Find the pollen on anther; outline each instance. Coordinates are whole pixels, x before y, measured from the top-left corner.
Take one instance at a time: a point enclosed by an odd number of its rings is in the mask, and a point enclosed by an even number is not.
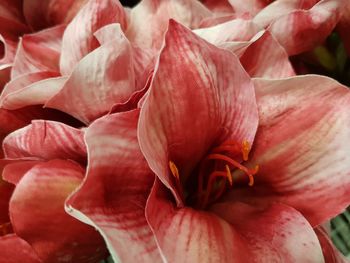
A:
[[[245,139],[242,143],[242,152],[243,160],[246,161],[248,160],[248,156],[250,152],[251,148],[249,142],[246,140]]]
[[[174,177],[178,180],[180,179],[179,172],[177,167],[174,162],[170,161],[169,162],[169,167]]]
[[[234,185],[233,184],[233,181],[231,171],[229,166],[227,165],[225,165],[225,166],[227,173],[227,178],[229,182],[230,186]]]

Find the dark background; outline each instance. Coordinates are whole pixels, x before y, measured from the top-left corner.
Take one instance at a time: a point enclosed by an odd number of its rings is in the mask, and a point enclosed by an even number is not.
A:
[[[121,2],[123,6],[127,6],[132,7],[138,3],[140,1],[138,0],[120,0],[120,2]]]

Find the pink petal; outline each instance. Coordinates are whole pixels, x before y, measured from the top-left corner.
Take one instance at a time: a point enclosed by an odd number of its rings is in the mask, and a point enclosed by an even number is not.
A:
[[[236,41],[248,41],[259,31],[257,26],[249,20],[235,19],[212,27],[211,27],[194,30],[196,34],[212,44],[217,45],[227,42]]]
[[[86,179],[81,187],[67,202],[71,214],[79,219],[96,227],[104,237],[110,252],[116,262],[160,262],[161,260],[155,240],[146,220],[144,213],[146,201],[155,177],[141,153],[138,145],[136,133],[139,110],[109,115],[95,121],[87,130],[85,139],[89,150],[89,166]]]
[[[143,0],[134,8],[132,10],[130,14],[130,24],[126,33],[127,37],[137,46],[144,48],[152,48],[157,50],[161,47],[163,40],[163,36],[166,31],[169,19],[172,18],[176,20],[180,23],[190,28],[198,28],[203,19],[212,15],[208,9],[198,1],[192,0],[165,0],[161,1],[155,0]]]
[[[335,27],[341,16],[341,11],[344,6],[345,0],[323,0],[309,10],[298,10],[278,18],[270,25],[268,29],[276,38],[279,42],[287,51],[289,55],[295,55],[312,49],[318,44],[322,43]]]
[[[139,139],[141,148],[151,168],[167,187],[171,188],[178,202],[181,203],[180,198],[174,187],[174,176],[170,175],[169,166],[169,161],[174,162],[179,169],[181,177],[186,178],[191,172],[203,156],[213,144],[227,139],[241,142],[245,139],[249,141],[253,140],[258,120],[256,108],[254,91],[250,79],[241,66],[237,58],[230,52],[211,45],[194,34],[189,30],[174,21],[170,20],[169,28],[165,40],[148,94],[142,106],[139,125]]]
[[[76,129],[61,123],[52,121],[37,120],[32,122],[32,124],[27,126],[12,133],[5,138],[3,142],[3,147],[6,158],[13,159],[19,159],[29,157],[46,160],[57,158],[64,159],[71,159],[79,162],[84,163],[86,156],[86,151],[85,144],[83,139],[84,133],[82,130]]]
[[[322,226],[320,226],[314,229],[317,235],[321,245],[325,260],[326,263],[349,263],[350,261],[350,260],[346,259],[341,253],[334,245],[326,231]]]
[[[32,28],[36,30],[55,25],[68,23],[75,15],[80,9],[88,0],[48,0],[44,1],[38,0],[23,0],[23,11],[27,22]]]
[[[295,76],[294,70],[289,60],[288,55],[281,45],[277,41],[271,34],[269,31],[265,31],[261,36],[256,39],[248,46],[243,54],[240,58],[242,65],[251,77],[278,78],[288,77]]]
[[[256,14],[273,1],[274,0],[243,0],[245,1],[237,0],[228,0],[231,5],[233,8],[235,13],[239,15],[247,13],[251,15],[252,16],[256,15]]]
[[[41,93],[46,94],[50,94],[53,92],[52,96],[56,93],[51,78],[56,76],[59,74],[52,72],[42,71],[44,72],[39,72],[26,74],[12,80],[6,84],[3,91],[0,96],[0,107],[8,109],[16,109],[31,105],[36,105],[40,104],[40,99],[38,103],[35,95]]]
[[[72,74],[68,79],[62,89],[52,98],[47,102],[45,106],[63,111],[71,115],[85,123],[88,123],[105,114],[111,109],[114,104],[119,103],[126,102],[134,91],[136,91],[133,55],[131,46],[126,38],[123,37],[118,39],[114,39],[106,43],[83,58],[77,65]]]
[[[289,207],[277,204],[265,210],[260,210],[254,207],[243,204],[220,204],[213,208],[215,213],[195,210],[191,208],[177,208],[171,202],[167,194],[157,181],[147,202],[146,211],[147,219],[156,237],[159,246],[167,262],[243,262],[283,262],[287,263],[304,262],[323,262],[322,252],[316,236],[308,222],[295,210]]]
[[[218,14],[231,13],[235,12],[234,11],[233,7],[230,4],[228,0],[204,0],[202,1],[204,5],[214,12]]]
[[[75,17],[69,25],[68,25],[63,37],[61,58],[60,63],[60,68],[62,75],[68,75],[72,72],[75,65],[86,55],[95,49],[99,46],[97,41],[93,34],[99,29],[104,26],[113,23],[120,23],[122,28],[126,29],[126,15],[124,10],[118,0],[90,0],[80,11]]]
[[[70,161],[58,160],[53,160],[46,163],[37,165],[26,173],[16,187],[10,202],[10,213],[13,226],[15,233],[28,242],[37,253],[43,262],[57,263],[60,262],[97,262],[105,257],[106,252],[102,238],[99,235],[95,230],[71,217],[64,212],[64,203],[67,196],[75,190],[82,180],[85,171],[78,165]]]
[[[13,79],[21,75],[40,71],[44,71],[59,72],[59,60],[61,45],[61,41],[65,26],[61,25],[41,31],[37,33],[26,35],[23,36],[19,43],[13,67],[11,74],[11,78]]]
[[[0,251],[1,256],[0,259],[0,263],[19,263],[17,262],[26,263],[43,263],[38,257],[35,252],[28,243],[14,234],[6,235],[7,236],[0,237]]]
[[[253,149],[252,163],[260,166],[259,172],[255,177],[256,184],[251,188],[240,191],[232,191],[230,197],[234,199],[262,205],[272,202],[282,202],[295,208],[303,214],[314,227],[341,213],[350,204],[350,157],[348,153],[350,138],[349,112],[350,98],[350,90],[330,78],[310,75],[278,80],[255,80],[259,108],[260,122]]]

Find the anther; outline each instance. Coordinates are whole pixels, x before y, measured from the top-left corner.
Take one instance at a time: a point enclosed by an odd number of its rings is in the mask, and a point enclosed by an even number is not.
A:
[[[178,180],[180,180],[179,172],[177,167],[174,162],[170,161],[169,162],[169,167],[174,177]]]

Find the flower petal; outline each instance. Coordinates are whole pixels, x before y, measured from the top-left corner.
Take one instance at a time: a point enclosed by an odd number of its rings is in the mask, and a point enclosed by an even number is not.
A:
[[[10,163],[5,166],[2,173],[2,178],[8,182],[12,184],[17,185],[18,183],[26,173],[27,172],[36,165],[41,163],[41,161],[30,161],[32,160],[19,161],[9,160]],[[8,201],[10,200],[9,198]]]
[[[308,75],[279,80],[255,80],[256,89],[258,100],[260,123],[252,152],[251,162],[260,166],[259,172],[255,177],[254,187],[240,191],[232,191],[230,198],[242,200],[256,204],[264,204],[272,202],[282,202],[295,208],[303,214],[314,227],[341,213],[350,204],[350,157],[348,153],[350,138],[349,112],[350,98],[350,91],[339,83],[327,77]]]
[[[327,233],[325,229],[321,226],[315,228],[315,231],[317,235],[321,245],[325,260],[326,263],[349,263],[350,261],[350,260],[346,259],[341,253],[334,245]]]
[[[276,38],[279,42],[287,51],[289,55],[295,55],[312,49],[318,44],[322,43],[335,27],[341,16],[341,11],[345,2],[344,0],[324,0],[321,1],[309,10],[298,10],[278,18],[270,25],[268,29]]]
[[[5,138],[3,142],[3,147],[6,158],[13,159],[19,159],[29,157],[46,160],[57,158],[64,159],[71,159],[81,163],[85,163],[86,153],[85,144],[83,138],[84,134],[83,130],[79,130],[59,122],[39,120],[35,120],[29,125],[12,133]]]
[[[78,165],[70,161],[58,160],[53,160],[46,163],[37,165],[26,173],[16,187],[10,201],[10,213],[13,226],[15,233],[28,242],[37,253],[43,262],[57,263],[62,261],[71,262],[97,262],[102,259],[106,254],[103,240],[95,230],[71,217],[64,212],[64,203],[66,198],[80,183],[84,175],[84,170]]]
[[[239,15],[247,13],[251,15],[253,17],[260,11],[265,7],[272,2],[274,1],[272,0],[243,0],[245,1],[237,0],[228,0],[231,5],[233,8],[235,13]]]
[[[126,34],[132,43],[142,48],[152,48],[157,50],[161,47],[163,40],[163,36],[166,31],[169,19],[173,18],[182,24],[190,28],[198,28],[198,27],[203,19],[212,15],[208,9],[198,1],[192,0],[165,0],[161,1],[155,0],[142,0],[136,7],[131,10],[130,17],[130,22]]]
[[[35,252],[28,243],[14,234],[6,235],[7,236],[0,237],[0,248],[1,254],[0,263],[19,263],[17,262],[26,263],[43,263],[38,257]]]
[[[294,76],[295,74],[294,70],[288,58],[288,55],[281,45],[277,41],[271,34],[269,31],[265,31],[265,32],[252,42],[246,49],[243,54],[240,58],[242,65],[251,77],[279,78]]]
[[[27,22],[31,27],[36,30],[60,24],[67,24],[87,1],[88,0],[48,0],[44,1],[38,0],[23,0],[23,11]]]
[[[255,24],[248,20],[239,19],[235,19],[212,27],[203,28],[194,30],[195,33],[207,41],[215,45],[219,45],[226,42],[237,41],[245,41],[249,40],[258,32],[258,28]]]
[[[173,189],[173,193],[180,205],[181,200],[173,185],[174,179],[169,170],[169,161],[175,162],[182,178],[186,178],[195,167],[197,163],[214,143],[228,139],[241,142],[245,139],[251,142],[254,137],[258,121],[254,91],[250,79],[247,74],[242,68],[238,60],[231,52],[223,50],[209,44],[173,20],[171,19],[165,41],[165,45],[161,52],[149,92],[142,106],[139,125],[139,139],[141,148],[151,168],[166,186]]]
[[[93,34],[99,29],[104,26],[111,23],[120,23],[122,28],[126,29],[126,13],[118,0],[90,0],[80,11],[66,28],[62,42],[62,50],[60,64],[60,68],[62,75],[68,75],[72,72],[75,65],[86,55],[98,47],[98,43]]]
[[[105,114],[111,109],[114,104],[127,101],[131,95],[136,89],[132,50],[130,44],[126,38],[122,38],[108,42],[89,54],[78,63],[72,74],[68,79],[62,89],[52,98],[47,102],[45,106],[63,111],[71,115],[85,123],[88,123]]]
[[[96,227],[104,237],[113,258],[116,262],[160,262],[161,260],[155,240],[146,220],[144,212],[146,201],[155,177],[149,168],[139,148],[136,133],[139,110],[108,115],[95,121],[87,130],[85,139],[87,143],[89,156],[89,165],[86,179],[79,189],[67,202],[68,212],[79,219]]]
[[[197,211],[190,208],[177,208],[171,202],[163,187],[157,181],[147,202],[146,211],[147,219],[157,239],[158,244],[167,262],[242,262],[284,262],[288,263],[301,262],[323,262],[322,252],[314,231],[302,215],[292,208],[277,204],[265,210],[260,211],[252,206],[241,204],[219,204],[214,208],[216,214],[206,211]]]
[[[1,23],[0,33],[3,37],[8,38],[16,39],[20,35],[30,30],[25,23],[23,18],[22,11],[22,0],[2,0],[0,3],[0,25]]]
[[[18,45],[16,56],[14,61],[13,68],[11,74],[11,78],[13,79],[21,75],[40,71],[44,71],[59,72],[59,59],[61,47],[61,41],[63,33],[65,29],[65,25],[62,25],[51,28],[32,34],[24,35],[20,41]]]

